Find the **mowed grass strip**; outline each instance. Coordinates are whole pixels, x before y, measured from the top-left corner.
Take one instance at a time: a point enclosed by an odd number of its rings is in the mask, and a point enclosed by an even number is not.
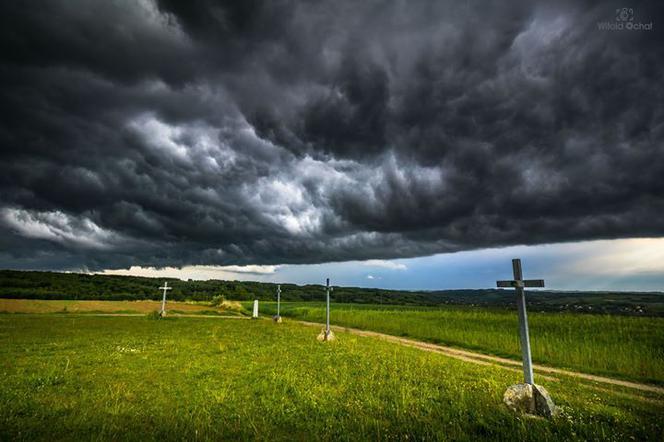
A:
[[[590,373],[664,385],[664,318],[566,313],[550,313],[528,312],[533,362]],[[332,324],[375,331],[479,351],[515,359],[521,359],[517,312],[481,307],[444,306],[435,308],[346,304],[332,304]],[[282,315],[313,322],[323,322],[325,318],[325,306],[319,303],[282,303]],[[261,314],[274,314],[277,305],[273,303],[261,303]]]
[[[638,401],[608,392],[600,394],[572,381],[544,383],[564,410],[553,422],[513,415],[500,402],[506,386],[518,381],[521,375],[494,367],[480,366],[370,338],[341,333],[337,342],[319,343],[315,338],[318,330],[288,322],[278,325],[268,321],[205,321],[193,318],[176,318],[157,321],[132,317],[119,317],[0,315],[0,369],[4,377],[0,391],[0,440],[179,440],[183,439],[302,440],[661,440],[664,435],[660,418],[664,410],[661,402]]]

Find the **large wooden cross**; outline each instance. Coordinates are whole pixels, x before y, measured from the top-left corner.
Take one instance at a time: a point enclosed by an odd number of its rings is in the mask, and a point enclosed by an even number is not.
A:
[[[525,298],[524,287],[544,287],[544,280],[540,279],[532,280],[523,280],[521,263],[520,259],[512,259],[514,280],[497,281],[497,287],[504,288],[515,288],[517,296],[517,302],[520,331],[520,338],[522,353],[524,378],[527,384],[534,384],[529,335]]]
[[[168,283],[166,282],[165,282],[163,287],[158,288],[163,291],[163,296],[160,314],[160,316],[164,316],[166,312],[165,310],[166,296],[168,290],[172,290],[172,288],[168,287]]]

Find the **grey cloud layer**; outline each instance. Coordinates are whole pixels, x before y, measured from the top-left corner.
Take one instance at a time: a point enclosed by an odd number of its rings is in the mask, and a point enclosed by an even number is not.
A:
[[[0,151],[0,267],[112,269],[134,265],[245,264],[307,263],[340,260],[401,257],[494,246],[664,234],[664,40],[661,28],[664,18],[657,1],[634,4],[636,20],[654,23],[654,31],[628,32],[599,31],[596,22],[615,19],[615,9],[623,4],[500,2],[491,3],[350,1],[146,2],[7,2],[0,7],[1,90]]]

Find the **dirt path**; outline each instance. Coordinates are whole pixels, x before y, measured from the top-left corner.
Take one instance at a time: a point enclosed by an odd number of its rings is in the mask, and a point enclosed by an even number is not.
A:
[[[478,353],[454,348],[376,332],[338,326],[332,326],[332,330],[350,333],[361,336],[378,338],[403,345],[441,354],[457,359],[483,365],[496,365],[502,368],[521,372],[521,362],[505,358]],[[656,386],[593,375],[536,364],[532,365],[541,377],[550,380],[556,379],[545,376],[541,373],[569,376],[595,382],[630,388],[641,391],[664,394],[664,388]],[[324,324],[302,321],[296,321],[303,324],[311,326],[324,327]]]

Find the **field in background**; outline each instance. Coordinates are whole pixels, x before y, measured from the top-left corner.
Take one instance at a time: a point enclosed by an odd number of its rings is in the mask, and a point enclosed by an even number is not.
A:
[[[664,384],[664,318],[565,313],[552,313],[528,312],[533,362],[590,373],[660,384]],[[479,351],[521,360],[516,312],[480,307],[445,306],[441,307],[413,307],[347,304],[332,304],[332,324],[375,331]],[[325,308],[323,303],[282,303],[281,315],[313,322],[325,322]],[[276,313],[276,303],[260,302],[261,314],[271,315]]]
[[[662,385],[664,381],[664,318],[618,316],[587,314],[530,312],[529,317],[533,362],[590,373]],[[520,360],[517,317],[515,312],[483,307],[446,306],[440,307],[416,307],[346,304],[332,304],[332,320],[333,324],[375,331],[508,357]],[[160,307],[159,301],[56,301],[0,299],[0,312],[19,313],[102,313],[143,314],[158,311]],[[166,308],[170,314],[244,315],[251,311],[251,302],[233,303],[226,301],[222,307],[213,307],[207,302],[190,303],[169,301]],[[298,303],[284,302],[282,306],[282,315],[311,322],[324,322],[324,303]],[[260,302],[261,315],[276,314],[276,303]]]
[[[11,313],[105,313],[144,314],[159,311],[161,307],[161,301],[82,301],[58,300],[28,300],[0,299],[0,312]],[[191,303],[168,301],[167,306],[167,312],[173,313],[196,314],[232,314],[237,313],[237,308],[217,308],[210,306],[210,303]],[[238,308],[242,307],[237,303]]]
[[[318,330],[289,322],[277,325],[270,321],[203,320],[192,318],[150,319],[134,317],[98,317],[79,315],[4,315],[0,315],[0,368],[4,376],[0,396],[0,440],[175,440],[190,439],[213,440],[377,440],[661,440],[664,435],[661,419],[664,407],[660,400],[633,398],[617,391],[600,391],[566,378],[556,382],[542,381],[562,408],[562,415],[552,421],[515,417],[500,401],[505,387],[520,380],[521,374],[491,366],[480,366],[378,340],[339,333],[334,343],[318,343],[315,338]]]

